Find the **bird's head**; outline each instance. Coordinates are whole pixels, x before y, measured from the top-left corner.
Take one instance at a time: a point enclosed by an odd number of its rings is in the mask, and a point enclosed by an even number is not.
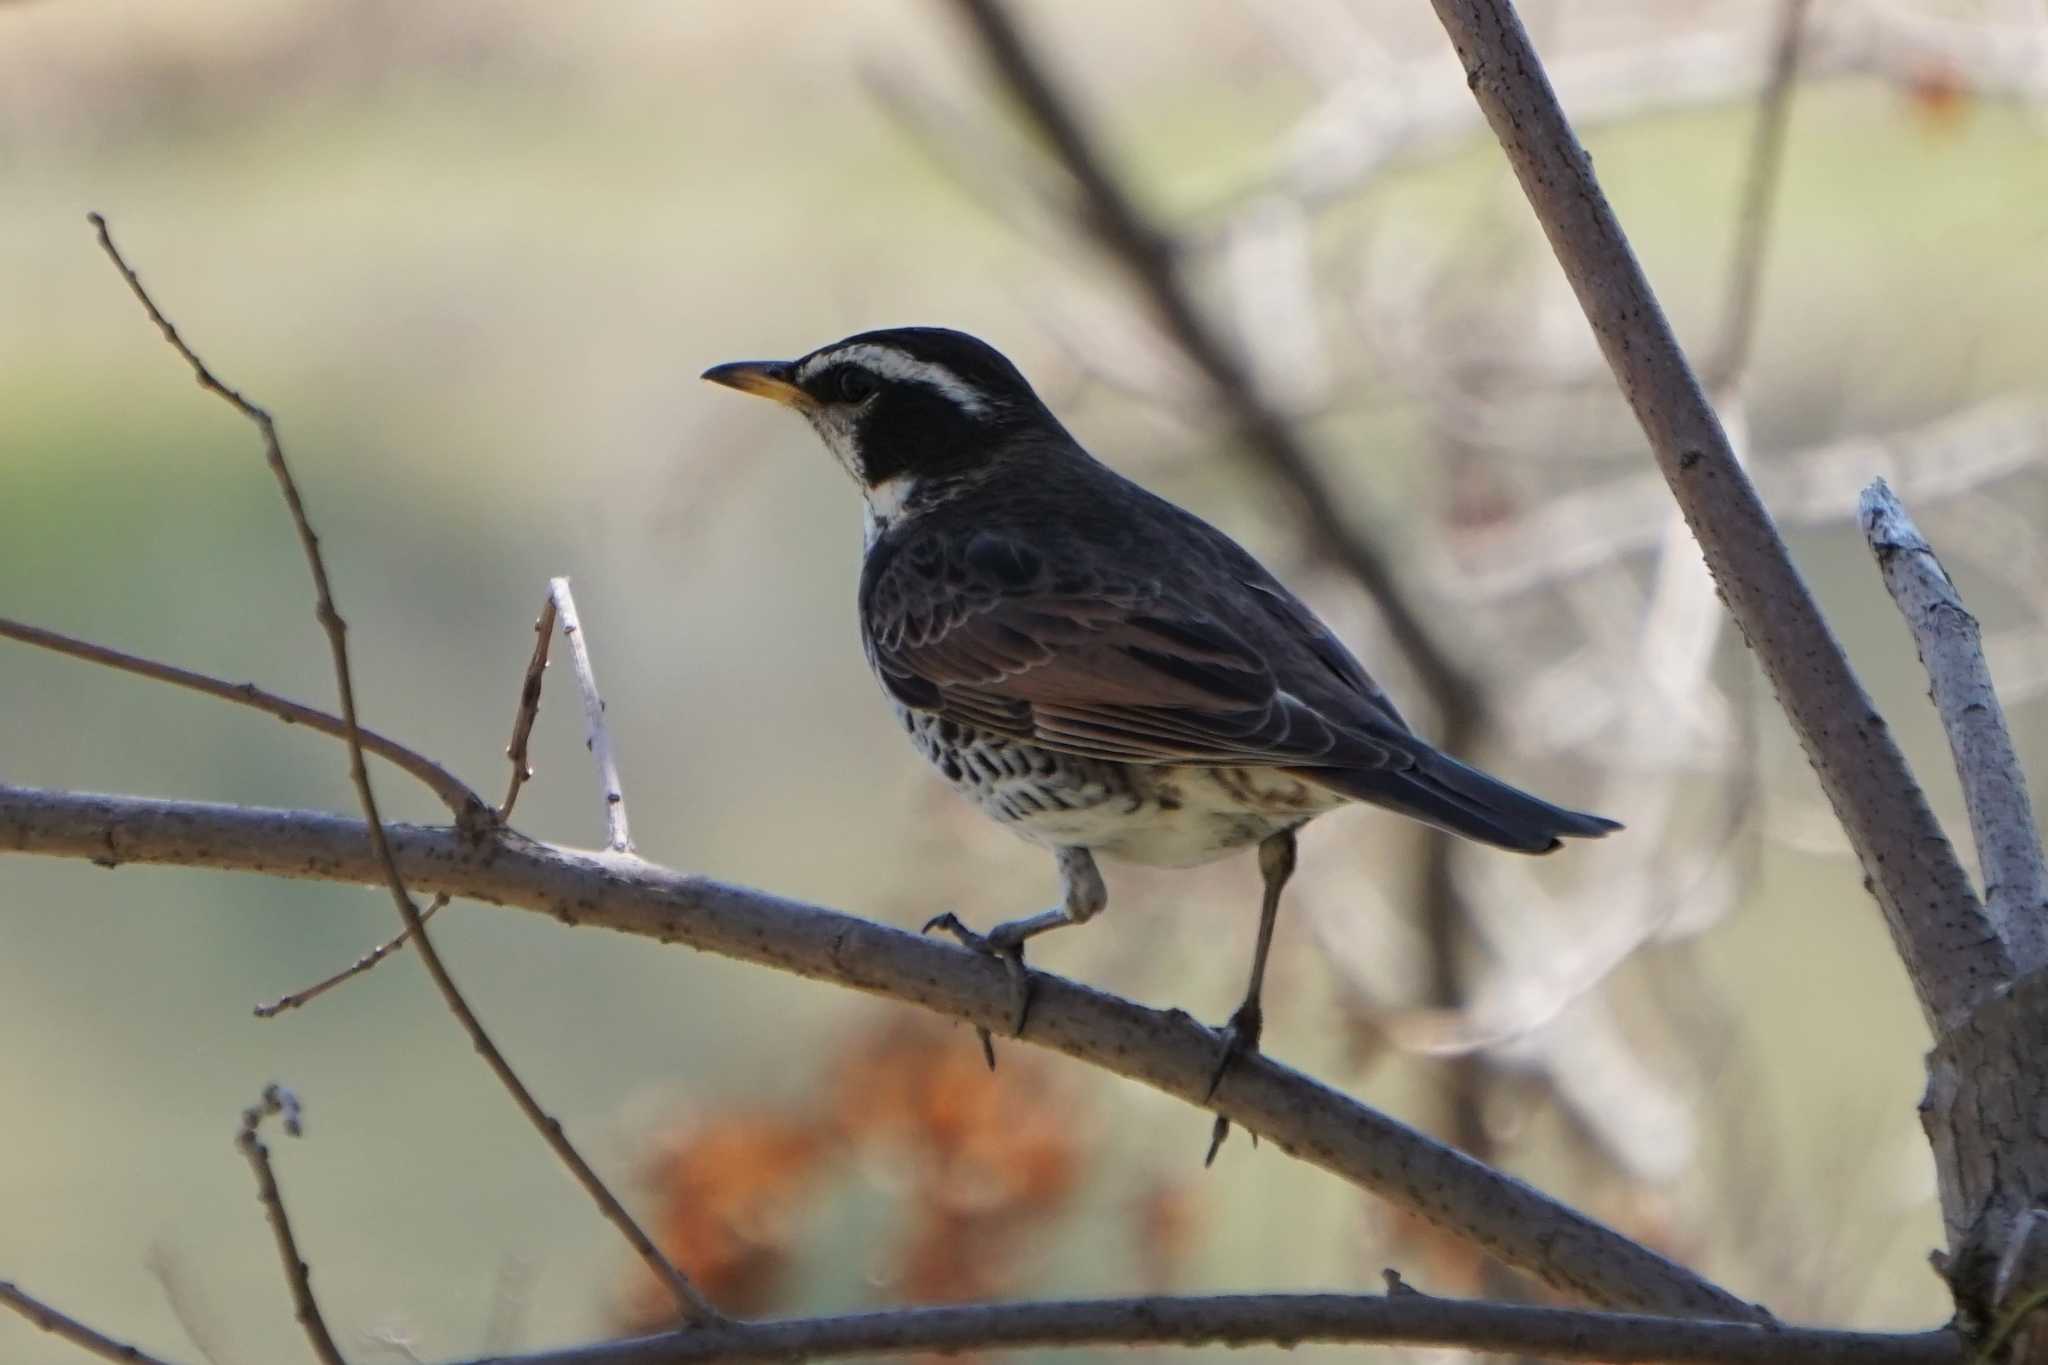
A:
[[[970,481],[1033,442],[1018,439],[1048,434],[1069,445],[1064,431],[1015,366],[995,349],[967,334],[943,328],[911,327],[866,332],[829,344],[793,361],[734,362],[707,369],[703,379],[779,402],[803,414],[862,490],[872,512],[886,522],[922,488],[927,497],[939,487]]]

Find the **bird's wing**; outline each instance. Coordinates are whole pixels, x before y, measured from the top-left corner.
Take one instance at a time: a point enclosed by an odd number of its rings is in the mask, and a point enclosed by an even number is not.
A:
[[[1371,720],[1405,733],[1411,730],[1389,697],[1333,632],[1303,603],[1232,542],[1229,547],[1242,558],[1236,580],[1254,595],[1253,599],[1269,619],[1293,636],[1325,671],[1373,713]]]
[[[1156,580],[1071,569],[1051,563],[1020,536],[975,529],[885,537],[870,555],[862,577],[861,616],[870,661],[887,690],[900,702],[998,734],[1087,757],[1138,763],[1408,768],[1416,761],[1404,727],[1382,722],[1364,695],[1354,713],[1332,715],[1282,687],[1272,666],[1217,614],[1176,595]]]

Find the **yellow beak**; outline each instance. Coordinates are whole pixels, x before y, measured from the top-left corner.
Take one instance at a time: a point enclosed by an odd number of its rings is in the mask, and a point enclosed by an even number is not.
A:
[[[795,367],[791,362],[768,361],[749,361],[721,364],[706,370],[701,377],[705,380],[750,394],[770,399],[785,406],[796,407],[808,406],[812,400],[793,380]]]

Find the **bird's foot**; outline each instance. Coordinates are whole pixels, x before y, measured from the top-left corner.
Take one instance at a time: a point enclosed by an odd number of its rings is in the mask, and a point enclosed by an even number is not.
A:
[[[1257,999],[1247,999],[1218,1033],[1221,1046],[1204,1097],[1204,1104],[1211,1101],[1225,1073],[1235,1059],[1258,1052],[1263,1020],[1261,1007]],[[1204,1162],[1205,1167],[1212,1164],[1231,1127],[1229,1120],[1220,1114],[1214,1120],[1211,1140]]]
[[[932,917],[922,928],[923,933],[942,931],[951,935],[964,947],[995,958],[1004,964],[1008,974],[1011,996],[1010,1037],[1021,1036],[1028,1014],[1030,999],[1030,978],[1024,963],[1024,944],[1029,935],[1025,921],[1014,921],[998,925],[985,934],[972,930],[951,911]],[[995,1063],[991,1034],[987,1028],[978,1026],[977,1030],[988,1066],[993,1070]]]

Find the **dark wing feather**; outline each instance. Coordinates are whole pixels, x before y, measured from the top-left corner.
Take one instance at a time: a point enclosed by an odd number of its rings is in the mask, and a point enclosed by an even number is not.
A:
[[[1021,538],[987,530],[906,529],[877,543],[863,569],[861,602],[863,632],[871,663],[886,689],[904,705],[941,714],[979,729],[1089,757],[1139,763],[1408,768],[1416,761],[1404,727],[1382,722],[1370,707],[1370,681],[1335,641],[1336,662],[1356,671],[1357,682],[1331,667],[1360,705],[1334,720],[1281,685],[1270,663],[1216,613],[1150,579],[1102,576],[1091,582],[1050,566]],[[1325,640],[1328,633],[1299,605],[1285,599]]]

